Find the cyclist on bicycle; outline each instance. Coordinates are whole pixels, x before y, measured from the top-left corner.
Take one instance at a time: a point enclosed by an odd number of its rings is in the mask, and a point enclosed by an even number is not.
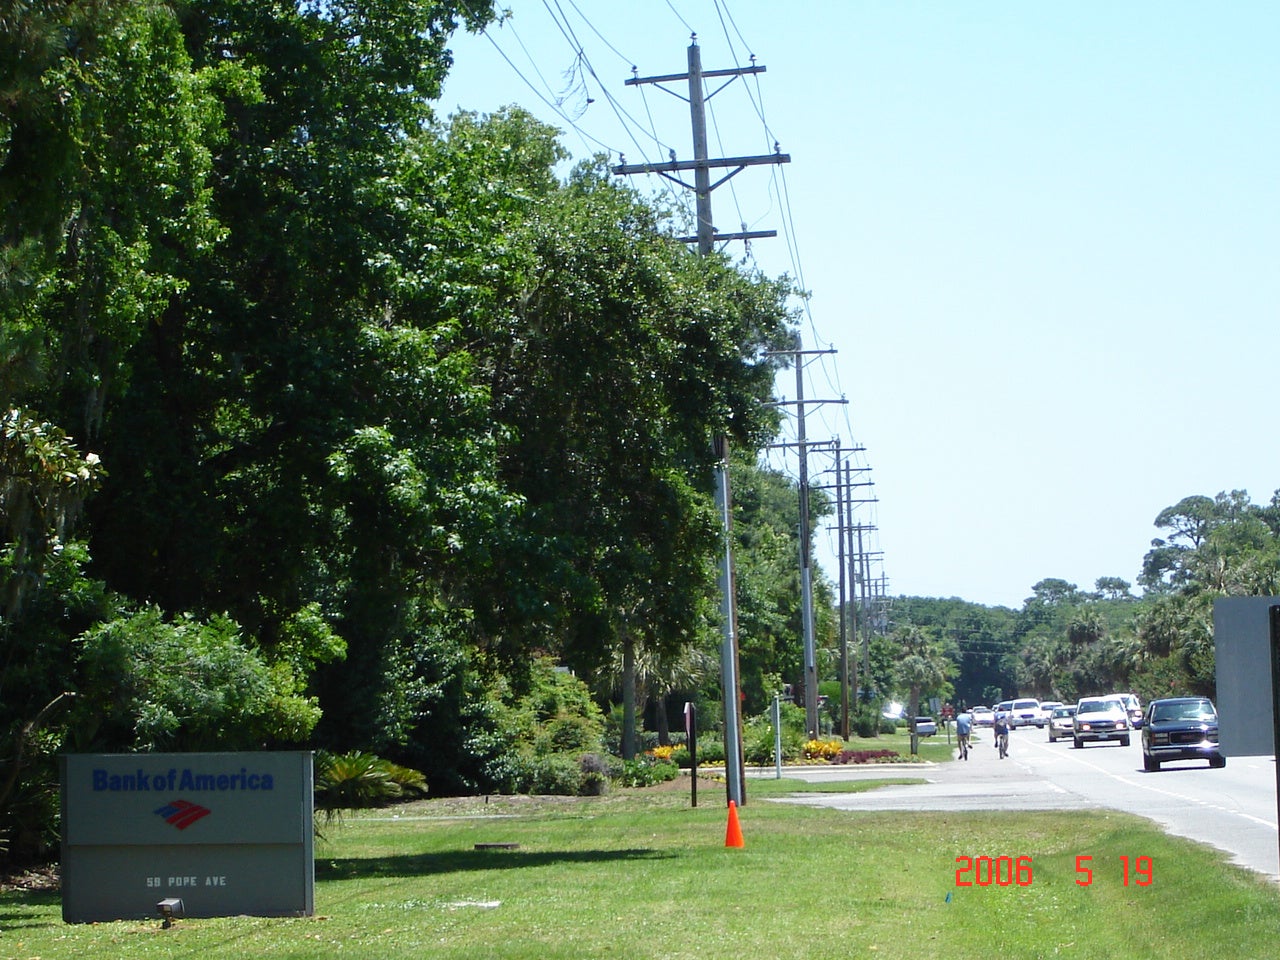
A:
[[[972,715],[965,709],[956,718],[956,728],[960,759],[968,759],[969,742],[972,728]]]
[[[1003,760],[1007,755],[1008,750],[1009,718],[1006,712],[998,712],[995,717],[993,730],[995,737],[995,745],[999,752],[999,757]]]

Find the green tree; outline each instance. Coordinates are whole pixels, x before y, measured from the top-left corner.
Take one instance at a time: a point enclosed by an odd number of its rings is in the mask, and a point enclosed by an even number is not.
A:
[[[1066,637],[1073,647],[1080,647],[1096,643],[1106,635],[1106,626],[1102,618],[1095,609],[1083,608],[1072,616],[1067,626]]]
[[[1023,668],[1020,672],[1018,687],[1019,691],[1035,695],[1041,699],[1049,699],[1060,685],[1061,664],[1063,659],[1061,642],[1045,635],[1038,635],[1025,639],[1022,653]]]
[[[451,318],[420,309],[424,297],[403,282],[405,238],[422,240],[400,190],[409,140],[431,119],[430,105],[448,62],[446,39],[458,23],[462,5],[411,2],[309,6],[229,0],[182,7],[180,45],[213,105],[197,140],[208,159],[181,167],[205,187],[199,195],[220,227],[214,233],[185,229],[175,245],[179,285],[158,289],[148,307],[158,321],[141,325],[134,342],[120,345],[129,375],[102,419],[103,459],[117,469],[88,509],[95,563],[114,588],[174,610],[226,611],[273,661],[299,611],[315,608],[347,644],[347,666],[324,671],[317,689],[332,711],[324,730],[338,748],[403,743],[441,677],[420,655],[444,632],[457,642],[465,626],[450,593],[499,515],[514,505],[493,483],[493,446],[486,401]],[[483,23],[489,8],[469,2],[468,23]],[[141,183],[163,188],[164,178],[141,176]]]
[[[18,616],[24,597],[39,585],[49,561],[63,548],[77,514],[105,473],[96,454],[82,455],[61,429],[52,424],[39,422],[23,409],[11,409],[0,415],[0,535],[4,537],[0,554],[0,626]]]
[[[81,689],[72,720],[72,737],[77,749],[89,751],[250,749],[305,742],[320,715],[316,701],[300,693],[301,683],[283,663],[271,665],[243,642],[238,625],[223,616],[202,623],[188,616],[169,622],[157,608],[149,608],[88,630],[81,639]]]
[[[711,651],[694,646],[686,646],[674,652],[655,652],[633,638],[623,637],[623,643],[612,651],[611,661],[605,674],[610,683],[605,695],[621,693],[624,712],[622,739],[622,758],[633,759],[637,753],[639,725],[637,717],[645,714],[650,703],[655,706],[657,735],[660,744],[670,743],[666,698],[677,691],[693,691],[709,685],[719,674],[719,657]]]
[[[500,650],[515,637],[560,652],[578,671],[590,676],[626,641],[664,657],[705,642],[715,626],[714,577],[718,532],[711,497],[712,437],[728,431],[739,445],[753,450],[771,433],[776,417],[759,402],[770,393],[775,362],[765,354],[790,334],[785,285],[743,275],[718,258],[698,258],[668,237],[662,216],[595,164],[580,166],[565,184],[556,182],[550,168],[562,155],[552,131],[518,110],[482,117],[466,114],[453,118],[436,144],[421,143],[416,178],[440,188],[435,205],[421,211],[435,233],[434,247],[454,254],[447,289],[466,304],[466,337],[487,380],[497,432],[500,479],[522,504],[520,515],[507,527],[504,548],[479,575],[486,596],[509,599],[477,608],[476,629],[487,649]]]
[[[1187,497],[1160,512],[1153,523],[1159,529],[1168,531],[1167,537],[1152,539],[1152,548],[1145,557],[1140,581],[1145,588],[1155,593],[1186,584],[1187,576],[1183,569],[1186,558],[1194,553],[1207,538],[1211,529],[1221,521],[1221,505],[1207,496],[1196,495]]]
[[[797,684],[803,679],[801,592],[798,557],[799,494],[794,482],[776,471],[764,469],[744,457],[734,457],[732,473],[737,601],[740,680],[745,697],[744,710],[750,714],[765,712],[782,682]]]
[[[1095,588],[1098,598],[1113,600],[1129,600],[1134,599],[1131,593],[1131,584],[1120,577],[1100,577],[1095,582]]]
[[[1185,594],[1161,597],[1137,618],[1136,629],[1135,686],[1138,693],[1145,698],[1190,694],[1213,696],[1216,688],[1212,625],[1212,602],[1217,596],[1209,591],[1193,595]]]
[[[92,509],[92,492],[109,477],[100,429],[107,403],[129,378],[125,353],[181,287],[180,263],[200,245],[217,238],[203,181],[210,168],[208,143],[215,104],[192,67],[170,8],[158,4],[52,3],[9,5],[0,16],[0,346],[0,495],[4,541],[0,546],[0,741],[14,752],[7,769],[0,828],[12,831],[15,857],[38,850],[40,804],[55,776],[51,761],[65,727],[65,696],[76,685],[75,635],[116,606],[100,580],[88,578],[87,524],[75,520]]]
[[[58,721],[87,742],[148,746],[313,740],[336,751],[387,750],[455,788],[482,782],[499,711],[476,693],[507,673],[515,695],[532,684],[530,651],[555,651],[588,676],[627,638],[671,662],[706,645],[716,628],[714,559],[720,535],[710,492],[712,438],[726,433],[746,460],[774,434],[773,352],[793,342],[792,288],[674,242],[668,217],[592,163],[560,182],[557,134],[519,111],[436,124],[431,107],[449,62],[448,36],[493,16],[489,4],[387,0],[354,5],[210,0],[188,5],[45,3],[0,13],[0,135],[0,368],[4,515],[2,729],[19,731],[67,689],[80,692],[75,719]],[[792,582],[776,563],[794,536],[771,517],[755,531],[749,616],[766,630],[750,690],[762,700],[786,661],[781,639],[795,616]],[[192,643],[202,658],[171,675],[157,672],[179,643]],[[182,712],[183,697],[207,706],[208,723]]]
[[[1214,686],[1214,663],[1211,621],[1212,602],[1221,596],[1270,595],[1280,588],[1280,540],[1277,536],[1275,495],[1266,507],[1253,504],[1244,490],[1218,493],[1217,497],[1191,496],[1160,512],[1155,521],[1159,528],[1170,531],[1168,540],[1156,540],[1144,561],[1143,582],[1154,599],[1142,608],[1135,622],[1138,660],[1135,683],[1146,696],[1185,692],[1212,694]]]
[[[916,624],[931,631],[943,640],[945,653],[954,663],[950,671],[959,703],[972,705],[1002,699],[1005,690],[1010,694],[1018,690],[1021,682],[1016,668],[1018,643],[1025,635],[1019,632],[1019,617],[1006,607],[989,607],[955,598],[898,597],[894,602],[894,615],[899,620]],[[989,692],[993,687],[1002,692],[993,698]]]
[[[908,692],[908,715],[911,726],[911,748],[913,753],[917,752],[917,742],[914,723],[919,712],[921,693],[940,689],[947,680],[949,662],[939,647],[922,628],[913,624],[906,624],[895,630],[893,638],[900,647],[900,655],[895,670],[895,677],[898,684]]]
[[[1072,604],[1076,602],[1079,596],[1079,592],[1077,586],[1059,578],[1045,578],[1033,585],[1033,597],[1027,600],[1027,605],[1036,604],[1049,608]]]

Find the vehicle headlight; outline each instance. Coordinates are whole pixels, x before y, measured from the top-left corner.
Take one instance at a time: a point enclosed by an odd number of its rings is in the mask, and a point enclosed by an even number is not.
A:
[[[1165,745],[1169,743],[1169,735],[1166,733],[1154,733],[1151,738],[1153,744],[1158,745]]]
[[[1081,723],[1080,726],[1081,731],[1088,731],[1092,728],[1089,723]]]

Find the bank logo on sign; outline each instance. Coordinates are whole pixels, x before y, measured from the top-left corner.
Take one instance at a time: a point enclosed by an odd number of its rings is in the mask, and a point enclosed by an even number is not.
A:
[[[198,804],[185,800],[176,800],[154,811],[158,815],[164,818],[166,822],[180,830],[184,830],[200,819],[211,814],[211,810]]]

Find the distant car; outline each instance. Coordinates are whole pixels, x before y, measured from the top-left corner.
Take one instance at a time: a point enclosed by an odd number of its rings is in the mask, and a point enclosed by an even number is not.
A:
[[[915,732],[920,736],[931,736],[937,734],[937,727],[936,722],[932,717],[926,716],[921,716],[915,718]]]
[[[970,711],[973,721],[973,726],[984,726],[989,727],[994,725],[994,712],[991,708],[984,705],[980,705],[972,708]]]
[[[1060,738],[1070,739],[1074,736],[1073,719],[1077,709],[1074,705],[1060,705],[1054,708],[1048,722],[1048,739],[1051,743]]]
[[[1010,708],[1010,727],[1015,728],[1034,725],[1040,728],[1044,727],[1045,721],[1041,713],[1039,700],[1030,698],[1013,699]]]
[[[1125,705],[1118,697],[1088,697],[1080,699],[1073,720],[1073,747],[1082,748],[1085,742],[1118,740],[1122,746],[1130,746],[1130,723]]]
[[[1131,726],[1135,729],[1141,728],[1143,724],[1144,712],[1138,697],[1130,692],[1125,694],[1118,694],[1119,699],[1124,703],[1130,719]]]
[[[1041,713],[1047,727],[1052,715],[1053,711],[1057,708],[1064,705],[1059,701],[1041,701],[1040,704]]]
[[[1163,762],[1170,760],[1207,759],[1210,767],[1219,768],[1226,766],[1226,758],[1221,754],[1218,739],[1218,719],[1215,706],[1210,699],[1202,697],[1154,699],[1147,706],[1141,735],[1144,767],[1148,771],[1158,770]]]
[[[1008,720],[1011,714],[1013,700],[1007,700],[997,703],[993,708],[995,717],[1003,716]]]

